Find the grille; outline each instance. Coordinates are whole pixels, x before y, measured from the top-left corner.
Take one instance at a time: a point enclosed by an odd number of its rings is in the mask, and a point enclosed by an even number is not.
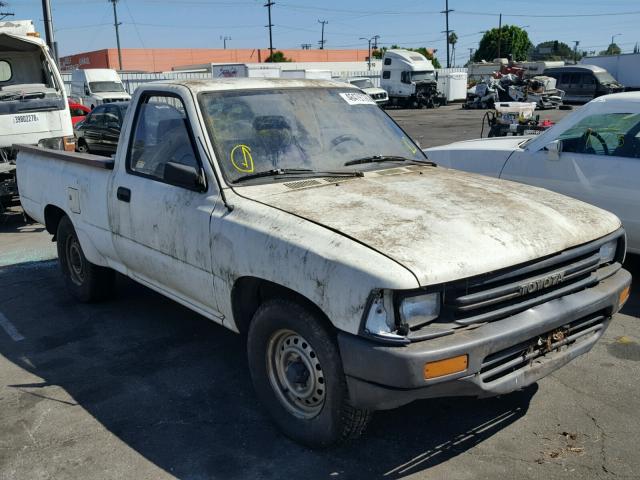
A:
[[[435,338],[478,327],[484,323],[501,320],[552,300],[593,287],[603,280],[616,273],[622,267],[620,261],[625,248],[623,234],[619,231],[597,241],[556,254],[545,258],[493,273],[443,285],[443,303],[440,316],[437,321],[413,327],[407,332],[407,339],[412,342]],[[599,249],[602,245],[613,240],[618,240],[618,257],[612,264],[600,265]]]
[[[446,289],[444,308],[449,315],[449,319],[460,325],[466,325],[491,321],[509,316],[545,302],[594,286],[601,280],[597,272],[600,260],[599,249],[603,241],[572,249],[550,257],[489,277],[470,280],[461,284],[453,284]]]
[[[575,321],[556,329],[517,345],[490,355],[484,359],[480,372],[480,378],[483,383],[493,382],[512,373],[529,367],[537,359],[543,358],[551,353],[556,352],[587,340],[598,333],[603,327],[604,321],[608,318],[604,312],[600,312]]]
[[[322,185],[320,184],[322,183],[317,180],[304,180],[300,181],[283,183],[283,185],[291,189],[295,189],[304,188],[312,186]]]

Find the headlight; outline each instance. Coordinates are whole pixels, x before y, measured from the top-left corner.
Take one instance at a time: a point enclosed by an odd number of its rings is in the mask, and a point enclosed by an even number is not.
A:
[[[56,150],[63,150],[64,148],[63,137],[57,137],[51,138],[42,139],[38,142],[38,146],[44,148]]]
[[[404,337],[398,335],[393,312],[392,293],[386,290],[374,292],[367,315],[365,326],[365,330],[371,334],[393,339],[403,339]]]
[[[439,316],[441,303],[440,298],[440,293],[432,293],[422,295],[407,297],[402,300],[399,307],[400,316],[402,323],[406,324],[411,328],[427,323],[434,320]]]
[[[616,253],[618,241],[617,239],[606,243],[601,246],[599,252],[600,260],[600,264],[604,264],[613,262],[616,256]]]

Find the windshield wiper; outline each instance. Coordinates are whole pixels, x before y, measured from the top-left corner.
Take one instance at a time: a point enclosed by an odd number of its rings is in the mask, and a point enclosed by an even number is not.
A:
[[[422,165],[436,166],[435,162],[412,159],[400,156],[384,155],[374,155],[366,157],[360,158],[348,161],[343,166],[349,166],[359,164],[375,163],[384,162],[409,162]]]
[[[29,98],[34,97],[44,98],[47,94],[45,92],[41,92],[26,92],[25,93],[9,92],[2,96],[0,96],[0,100],[12,100]]]
[[[249,174],[240,177],[232,181],[232,183],[238,183],[247,180],[258,178],[279,176],[280,175],[297,175],[308,176],[310,175],[314,176],[319,175],[317,176],[356,177],[360,177],[364,176],[363,172],[357,171],[318,171],[310,169],[281,168],[279,169],[273,169]]]

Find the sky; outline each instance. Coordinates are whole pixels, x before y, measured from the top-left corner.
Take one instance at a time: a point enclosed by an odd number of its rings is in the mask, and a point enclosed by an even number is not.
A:
[[[362,39],[379,35],[378,46],[434,47],[440,59],[446,58],[445,19],[441,11],[445,9],[445,0],[406,0],[392,2],[388,0],[275,0],[272,15],[274,49],[300,48],[301,44],[310,44],[317,49],[321,30],[320,20],[325,20],[325,48],[367,48],[367,41]],[[498,26],[498,14],[503,13],[503,24],[524,26],[534,44],[549,40],[560,40],[572,46],[574,41],[580,41],[580,50],[597,51],[606,49],[613,35],[624,52],[630,52],[640,39],[640,0],[449,0],[449,26],[458,36],[455,65],[463,65],[469,59],[469,48],[476,48],[484,31]],[[119,18],[122,48],[223,48],[223,37],[229,37],[227,48],[268,48],[267,10],[262,0],[119,0],[117,5]],[[51,0],[55,33],[61,56],[116,46],[112,4],[107,0]],[[44,38],[42,0],[8,0],[9,6],[4,10],[16,13],[13,19],[33,19]]]

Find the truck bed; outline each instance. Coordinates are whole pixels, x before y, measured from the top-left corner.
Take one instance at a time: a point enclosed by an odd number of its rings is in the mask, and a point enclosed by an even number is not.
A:
[[[114,166],[114,159],[88,154],[52,150],[28,145],[14,145],[17,151],[18,187],[23,208],[28,215],[46,226],[46,212],[52,209],[59,209],[71,218],[86,255],[90,261],[99,265],[106,265],[107,261],[99,252],[112,252],[113,246],[109,224],[107,203],[109,183]]]

